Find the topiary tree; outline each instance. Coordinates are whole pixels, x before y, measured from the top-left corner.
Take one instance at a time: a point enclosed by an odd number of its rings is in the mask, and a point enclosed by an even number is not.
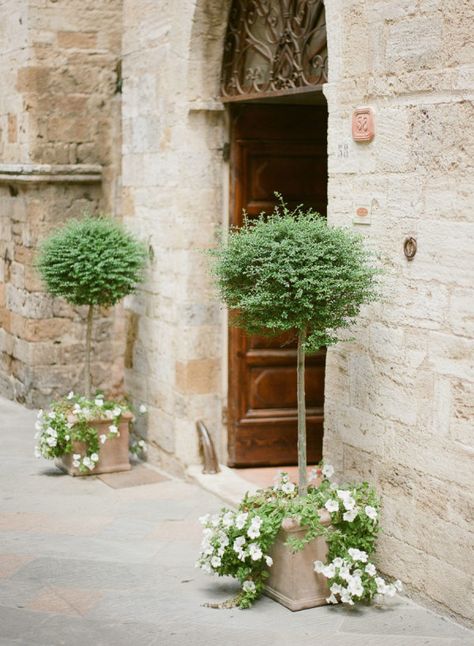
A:
[[[378,270],[371,265],[371,253],[365,249],[362,237],[344,229],[329,227],[324,219],[316,212],[299,207],[291,212],[280,197],[281,203],[268,218],[262,214],[256,221],[245,220],[243,227],[230,232],[227,242],[211,252],[215,260],[212,270],[222,299],[232,311],[232,322],[250,334],[276,335],[293,330],[297,340],[298,461],[299,473],[299,495],[304,496],[307,492],[306,423],[305,390],[305,353],[336,343],[340,338],[340,331],[352,324],[362,304],[375,300]]]
[[[40,248],[37,266],[49,293],[55,296],[61,296],[69,303],[77,306],[88,305],[85,356],[85,393],[88,398],[91,394],[91,370],[90,365],[92,330],[94,308],[100,306],[110,307],[132,292],[141,280],[146,259],[146,251],[144,246],[116,222],[110,218],[89,216],[79,220],[72,220],[48,237]]]

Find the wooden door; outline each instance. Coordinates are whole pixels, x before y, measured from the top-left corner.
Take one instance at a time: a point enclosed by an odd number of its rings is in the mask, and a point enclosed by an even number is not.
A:
[[[274,192],[279,191],[290,206],[304,203],[326,216],[327,194],[327,111],[325,106],[269,105],[246,105],[233,106],[231,125],[231,225],[242,226],[244,208],[250,218],[263,212],[271,212],[276,202]],[[297,463],[296,354],[296,343],[291,341],[288,335],[275,339],[248,336],[237,328],[229,328],[229,385],[228,408],[229,466],[288,465]],[[325,355],[324,350],[307,358],[306,385],[308,459],[311,464],[320,461],[322,454]]]

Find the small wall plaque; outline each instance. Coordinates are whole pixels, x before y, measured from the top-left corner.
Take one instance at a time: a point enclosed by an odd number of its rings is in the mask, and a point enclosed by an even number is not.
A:
[[[359,142],[371,142],[375,134],[374,113],[371,107],[359,107],[353,111],[352,118],[352,136],[354,141]]]
[[[353,224],[371,225],[371,207],[369,202],[365,204],[360,204],[356,206],[353,218]]]

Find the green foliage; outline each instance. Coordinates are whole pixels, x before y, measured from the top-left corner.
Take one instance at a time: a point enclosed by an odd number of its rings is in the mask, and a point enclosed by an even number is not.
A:
[[[280,206],[267,218],[263,215],[253,221],[246,220],[243,227],[230,232],[227,243],[210,252],[214,259],[213,273],[222,299],[233,312],[233,323],[252,334],[270,335],[292,330],[307,330],[306,352],[338,342],[338,331],[351,325],[358,313],[361,305],[375,299],[378,270],[372,266],[372,255],[365,249],[362,237],[346,229],[329,227],[324,219],[315,212],[298,207],[291,212],[282,200]]]
[[[291,483],[287,474],[282,473],[273,487],[261,490],[252,496],[246,495],[235,512],[226,508],[213,516],[208,515],[200,519],[204,528],[200,555],[196,565],[207,572],[223,576],[232,576],[240,582],[242,589],[233,602],[242,608],[248,608],[261,594],[273,563],[270,554],[284,519],[293,519],[307,531],[301,539],[290,538],[287,543],[290,550],[299,551],[310,541],[319,536],[325,536],[329,549],[327,565],[317,562],[314,568],[328,578],[331,585],[336,584],[335,593],[332,589],[328,603],[337,603],[337,596],[348,604],[357,601],[370,601],[376,593],[392,595],[396,590],[376,575],[376,567],[367,560],[375,549],[375,544],[379,528],[379,500],[374,488],[367,483],[337,486],[325,475],[333,470],[329,465],[318,469],[315,473],[321,480],[309,486],[307,495],[300,498],[296,485]],[[322,524],[319,509],[330,509],[331,524],[327,526]]]
[[[40,250],[37,266],[49,292],[53,295],[63,297],[70,303],[76,305],[90,305],[111,306],[133,291],[137,284],[142,278],[146,257],[145,247],[113,220],[105,217],[86,217],[80,220],[71,220],[65,226],[54,232],[43,244]]]
[[[92,398],[76,395],[72,391],[68,396],[52,403],[48,411],[39,410],[35,438],[37,442],[35,450],[36,456],[51,459],[68,454],[73,454],[73,464],[83,473],[87,473],[93,470],[100,457],[100,446],[120,435],[119,426],[122,415],[131,412],[131,408],[126,401],[115,401],[104,399],[103,395],[98,393]],[[145,442],[140,438],[135,437],[133,431],[130,435],[130,452],[138,454],[146,450]],[[90,424],[92,420],[108,420],[108,430],[99,436],[97,429]]]

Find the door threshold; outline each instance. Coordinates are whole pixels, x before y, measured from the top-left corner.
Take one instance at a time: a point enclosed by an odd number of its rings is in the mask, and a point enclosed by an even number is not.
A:
[[[202,474],[202,465],[190,465],[186,472],[189,478],[206,490],[220,498],[227,504],[237,507],[246,493],[255,494],[259,489],[273,485],[275,478],[279,472],[289,473],[291,481],[298,483],[298,467],[294,466],[241,468],[231,468],[220,464],[220,471],[215,474]],[[308,476],[313,466],[308,466]]]

